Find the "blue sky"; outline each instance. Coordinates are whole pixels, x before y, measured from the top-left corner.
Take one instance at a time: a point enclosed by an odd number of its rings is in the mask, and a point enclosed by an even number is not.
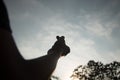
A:
[[[68,80],[68,79],[72,73],[73,69],[77,67],[77,66],[81,64],[85,64],[90,60],[102,61],[104,63],[108,63],[115,60],[120,62],[120,41],[119,43],[120,37],[120,1],[118,0],[5,0],[8,9],[11,22],[11,25],[16,42],[19,49],[21,53],[25,59],[30,59],[38,57],[46,54],[56,40],[56,38],[55,40],[56,35],[64,35],[66,38],[66,42],[71,48],[71,53],[65,57],[61,58],[58,63],[57,67],[54,73],[54,75],[56,75],[62,79],[63,80]]]

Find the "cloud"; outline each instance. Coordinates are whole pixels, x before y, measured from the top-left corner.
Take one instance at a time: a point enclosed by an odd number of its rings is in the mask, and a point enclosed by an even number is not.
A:
[[[40,49],[32,46],[33,45],[25,46],[27,45],[23,46],[24,45],[20,46],[20,51],[22,54],[24,58],[25,59],[29,59],[38,57],[38,55],[40,55],[42,51],[38,50]]]
[[[108,63],[114,61],[118,61],[119,63],[120,59],[119,60],[120,55],[119,52],[120,54],[120,50],[116,50],[116,51],[109,52],[109,51],[103,54],[102,57],[106,60],[103,62]]]
[[[89,34],[100,38],[101,37],[102,38],[111,39],[112,35],[112,31],[117,27],[118,27],[118,23],[114,22],[116,21],[103,22],[104,18],[100,18],[103,17],[105,17],[100,14],[89,14],[84,11],[83,13],[85,13],[78,17],[81,19],[82,19],[82,22],[78,23],[83,26],[81,27],[85,30],[84,31],[88,33],[89,36]]]
[[[87,24],[85,28],[86,28],[87,31],[91,34],[93,34],[100,37],[110,38],[111,37],[112,29],[113,28],[106,27],[100,23],[96,21],[94,21],[92,22]]]

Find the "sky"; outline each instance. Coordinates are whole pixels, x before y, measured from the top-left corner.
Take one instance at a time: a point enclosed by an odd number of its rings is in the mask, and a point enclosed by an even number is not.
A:
[[[56,40],[57,35],[61,36],[65,36],[66,44],[71,47],[71,51],[67,56],[60,58],[58,63],[56,69],[53,74],[61,78],[61,80],[70,80],[69,78],[71,75],[74,69],[75,68],[80,65],[84,65],[90,60],[100,61],[104,63],[108,63],[114,61],[120,61],[120,41],[119,43],[120,37],[120,0],[5,0],[6,5],[8,10],[11,24],[11,27],[13,31],[13,35],[20,51],[22,56],[26,59],[33,59],[47,54],[48,49],[49,50]]]

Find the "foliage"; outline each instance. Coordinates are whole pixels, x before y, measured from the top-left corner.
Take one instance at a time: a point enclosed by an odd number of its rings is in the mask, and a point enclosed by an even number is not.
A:
[[[73,78],[73,80],[76,78],[79,80],[120,80],[120,62],[114,61],[108,64],[105,64],[105,65],[101,62],[95,62],[94,60],[90,60],[87,64],[88,65],[81,65],[76,68],[76,70],[75,68],[71,77]]]

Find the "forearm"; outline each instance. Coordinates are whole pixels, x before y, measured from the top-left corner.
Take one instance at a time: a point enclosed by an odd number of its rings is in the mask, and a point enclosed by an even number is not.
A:
[[[5,30],[11,33],[12,31],[10,25],[10,23],[8,15],[7,9],[5,5],[3,0],[0,0],[0,28]]]
[[[9,17],[8,14],[7,9],[3,1],[4,0],[0,0],[0,52],[2,55],[3,56],[5,57],[3,58],[8,57],[7,60],[9,58],[13,59],[11,58],[15,59],[13,58],[17,59],[19,56],[21,58],[20,54],[17,47],[12,34],[10,33],[12,33],[10,25]]]

